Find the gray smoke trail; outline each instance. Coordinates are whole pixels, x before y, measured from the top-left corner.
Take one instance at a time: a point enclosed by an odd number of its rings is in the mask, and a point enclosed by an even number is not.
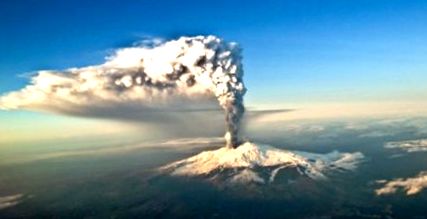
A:
[[[0,108],[7,109],[36,109],[74,115],[93,114],[93,109],[112,105],[129,104],[138,105],[141,109],[155,111],[159,109],[191,108],[191,102],[200,103],[215,96],[226,115],[226,139],[228,147],[237,147],[239,143],[239,134],[240,122],[244,112],[243,97],[246,91],[243,81],[243,70],[241,60],[241,50],[236,43],[228,43],[214,36],[199,36],[195,37],[184,37],[162,43],[156,42],[153,47],[139,46],[120,49],[103,64],[99,65],[80,68],[72,68],[65,71],[41,71],[32,78],[32,83],[21,90],[0,97]]]

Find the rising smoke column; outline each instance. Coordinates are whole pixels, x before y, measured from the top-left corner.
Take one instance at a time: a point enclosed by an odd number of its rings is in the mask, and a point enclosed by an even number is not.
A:
[[[41,71],[32,78],[32,83],[21,90],[0,97],[0,108],[7,109],[33,109],[80,116],[92,113],[94,108],[131,103],[138,106],[142,109],[155,111],[159,109],[179,108],[184,109],[191,108],[191,104],[215,97],[225,112],[226,122],[226,132],[225,136],[228,147],[237,147],[239,143],[239,134],[240,122],[244,112],[243,97],[246,91],[243,81],[243,72],[241,60],[241,50],[236,43],[226,42],[214,36],[198,36],[196,37],[185,37],[161,43],[157,43],[153,46],[136,46],[117,50],[113,56],[107,58],[104,64],[79,68],[73,68],[62,71]]]

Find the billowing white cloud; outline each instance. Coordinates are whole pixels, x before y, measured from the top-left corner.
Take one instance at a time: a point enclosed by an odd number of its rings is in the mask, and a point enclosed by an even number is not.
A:
[[[378,195],[386,195],[395,193],[400,189],[404,190],[406,194],[407,195],[412,195],[416,194],[420,192],[424,189],[427,188],[427,171],[422,171],[422,172],[417,175],[417,176],[410,178],[400,178],[388,181],[386,180],[378,180],[377,183],[385,185],[381,188],[376,190],[375,193]]]
[[[226,113],[227,141],[229,145],[234,145],[239,141],[238,136],[240,121],[244,111],[243,99],[246,89],[243,83],[243,70],[241,60],[241,51],[237,44],[226,42],[214,36],[199,36],[195,37],[184,37],[162,43],[155,43],[154,47],[140,46],[119,49],[102,64],[80,68],[71,68],[64,71],[40,71],[31,79],[32,83],[21,90],[0,97],[0,109],[21,109],[40,110],[70,115],[96,117],[113,117],[151,121],[167,121],[172,122],[181,120],[176,112],[198,110],[217,109],[218,102]]]
[[[396,148],[401,149],[407,152],[416,152],[427,151],[427,139],[419,139],[415,140],[399,141],[387,142],[384,147],[387,148],[393,149]]]

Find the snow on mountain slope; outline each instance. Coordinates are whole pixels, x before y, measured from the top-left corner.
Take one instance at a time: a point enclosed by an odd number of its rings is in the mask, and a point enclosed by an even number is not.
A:
[[[339,171],[354,170],[364,157],[362,153],[358,152],[354,153],[341,153],[336,151],[326,154],[317,154],[305,152],[289,151],[279,149],[266,145],[260,145],[249,142],[247,142],[234,149],[225,147],[211,151],[206,151],[192,157],[169,164],[160,168],[161,171],[166,171],[172,175],[183,176],[208,176],[212,177],[212,174],[219,174],[224,171],[229,170],[234,170],[235,174],[230,179],[231,182],[249,182],[264,183],[267,180],[272,183],[280,170],[288,168],[296,168],[300,174],[305,175],[313,179],[326,179],[324,172],[336,170]],[[264,179],[256,173],[259,167],[269,169],[269,178]]]

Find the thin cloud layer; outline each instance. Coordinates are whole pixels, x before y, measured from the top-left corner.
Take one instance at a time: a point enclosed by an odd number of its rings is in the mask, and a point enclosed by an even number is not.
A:
[[[18,204],[21,200],[23,196],[22,194],[14,194],[16,195],[12,195],[0,197],[0,210],[7,208],[13,207],[14,206]]]
[[[386,143],[384,147],[387,148],[391,149],[395,149],[396,148],[401,149],[407,152],[416,152],[427,151],[427,139],[420,139],[416,140],[398,141],[390,142]]]
[[[393,194],[397,192],[401,189],[401,190],[405,191],[406,195],[414,195],[420,192],[426,188],[427,188],[427,171],[423,171],[416,176],[412,178],[401,178],[395,179],[390,181],[382,180],[377,181],[377,183],[383,184],[385,185],[381,188],[376,190],[375,193],[378,195],[386,195]]]

